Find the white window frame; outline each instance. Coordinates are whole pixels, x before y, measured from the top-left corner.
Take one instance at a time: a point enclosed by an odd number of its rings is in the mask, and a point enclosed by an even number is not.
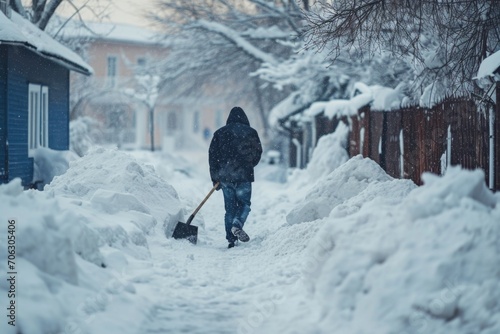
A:
[[[49,147],[49,91],[48,87],[36,84],[29,84],[28,91],[28,155],[31,157],[36,149],[40,147]]]

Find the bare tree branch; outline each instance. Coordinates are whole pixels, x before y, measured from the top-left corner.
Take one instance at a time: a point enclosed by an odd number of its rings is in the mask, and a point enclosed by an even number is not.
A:
[[[446,80],[451,90],[457,92],[470,88],[471,81],[481,62],[487,55],[500,48],[499,36],[500,32],[500,7],[497,0],[361,0],[357,1],[337,0],[332,2],[321,3],[318,10],[307,15],[309,26],[307,33],[308,47],[320,50],[327,49],[332,62],[343,53],[369,58],[387,52],[396,58],[403,59],[416,65],[417,72],[422,78],[418,82],[425,86],[437,80]]]
[[[165,39],[172,43],[170,55],[164,62],[164,82],[175,95],[200,95],[201,87],[213,83],[218,87],[230,85],[231,89],[218,94],[230,94],[233,99],[241,96],[254,101],[261,114],[263,125],[267,124],[266,116],[272,105],[281,99],[285,93],[274,91],[264,87],[265,83],[259,77],[249,77],[264,63],[276,65],[294,52],[293,48],[290,44],[302,30],[302,14],[300,9],[293,1],[243,0],[157,0],[157,7],[150,17],[161,26],[166,33]],[[252,84],[245,84],[250,79]]]
[[[38,26],[40,29],[45,30],[46,27],[51,17],[52,17],[56,10],[63,0],[51,0],[48,4],[44,9],[43,13],[39,21]]]

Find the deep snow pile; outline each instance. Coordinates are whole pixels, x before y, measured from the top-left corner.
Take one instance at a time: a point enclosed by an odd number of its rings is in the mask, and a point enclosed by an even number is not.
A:
[[[312,219],[322,226],[308,246],[302,277],[259,331],[273,333],[329,333],[333,331],[345,334],[354,333],[500,333],[500,196],[494,195],[485,187],[483,171],[466,171],[458,167],[450,168],[444,177],[424,174],[424,186],[415,189],[408,181],[393,180],[369,160],[355,157],[318,182],[317,187],[306,195],[300,208],[289,213],[287,220],[297,223]],[[303,213],[305,207],[311,207],[316,211],[322,210],[321,217]]]
[[[115,272],[103,268],[107,260],[105,255],[109,250],[87,216],[74,212],[60,201],[42,192],[32,190],[24,191],[18,178],[8,184],[0,186],[0,212],[8,214],[10,219],[15,220],[16,249],[15,268],[17,274],[15,299],[17,307],[16,327],[7,325],[7,321],[1,321],[1,333],[68,333],[73,329],[83,333],[89,332],[90,320],[113,303],[110,297],[119,292],[121,300],[129,303],[129,310],[140,312],[140,304],[132,286],[120,283]],[[0,269],[3,273],[7,273],[7,252],[1,251]],[[10,286],[3,278],[0,282],[0,293],[5,297]],[[1,240],[7,240],[6,228],[0,231]]]
[[[372,160],[364,158],[358,155],[325,176],[314,179],[315,183],[305,193],[305,201],[300,201],[290,212],[287,216],[287,223],[292,224],[320,219],[328,216],[334,207],[341,205],[342,208],[345,202],[357,196],[368,188],[372,189],[382,182],[388,184],[380,187],[386,187],[392,191],[383,196],[393,196],[400,197],[405,195],[416,186],[410,180],[395,180],[384,172],[382,168]],[[373,192],[369,189],[364,195],[363,200],[369,199],[370,200],[381,194],[377,191]],[[353,205],[346,210],[352,210],[363,204],[361,200],[357,205]]]
[[[162,223],[167,230],[171,230],[179,220],[183,218],[184,212],[175,189],[156,174],[153,166],[140,163],[127,154],[116,149],[107,149],[99,147],[91,151],[85,156],[71,163],[71,167],[65,174],[55,178],[52,183],[45,188],[46,191],[57,196],[63,196],[78,199],[88,200],[96,210],[110,215],[131,210],[146,215],[150,215],[156,220]]]
[[[343,163],[331,159],[342,145],[332,136],[321,142],[308,169],[295,172],[287,183],[256,180],[252,201],[252,211],[245,228],[251,235],[252,241],[228,250],[224,239],[222,192],[216,192],[197,216],[196,226],[206,219],[206,228],[200,231],[200,241],[195,247],[186,241],[167,239],[161,222],[168,227],[182,218],[182,203],[191,209],[197,206],[211,186],[204,152],[199,163],[188,163],[173,155],[147,152],[134,152],[135,159],[126,153],[100,148],[73,162],[66,174],[56,177],[45,192],[23,191],[19,180],[0,186],[0,212],[16,220],[19,296],[18,329],[25,334],[52,333],[232,333],[337,333],[348,334],[381,333],[494,334],[500,331],[500,195],[493,195],[485,186],[483,172],[450,168],[444,177],[424,175],[425,186],[416,187],[411,181],[392,179],[372,160],[357,156]],[[138,160],[154,163],[163,178]],[[0,270],[7,273],[5,252],[1,252]],[[2,322],[0,333],[13,334],[13,328]],[[0,294],[6,295],[7,280],[0,282]],[[6,240],[6,230],[2,229],[0,239]]]
[[[151,167],[142,164],[123,152],[98,148],[83,158],[72,161],[66,173],[55,178],[45,191],[23,190],[19,178],[0,187],[0,211],[5,222],[9,219],[16,220],[16,260],[18,275],[16,302],[19,306],[17,324],[18,331],[26,334],[49,333],[107,333],[109,325],[116,332],[138,333],[148,307],[143,296],[136,295],[134,285],[122,279],[130,263],[151,260],[147,238],[158,221],[167,226],[175,224],[184,211],[175,191],[167,182],[156,175]],[[0,270],[7,272],[7,254],[1,251]],[[2,322],[1,333],[14,333],[17,329]],[[6,297],[8,288],[7,280],[1,280],[0,293]],[[7,240],[7,228],[0,230],[0,239]],[[134,314],[134,317],[117,317],[116,314]],[[163,226],[157,232],[163,234]]]
[[[346,162],[349,158],[346,148],[347,144],[349,128],[341,121],[333,133],[322,136],[319,140],[313,152],[313,155],[307,167],[307,171],[312,179],[318,179],[327,175],[341,165]]]

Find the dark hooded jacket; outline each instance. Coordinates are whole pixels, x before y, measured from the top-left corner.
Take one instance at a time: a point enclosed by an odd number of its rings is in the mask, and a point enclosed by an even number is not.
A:
[[[224,182],[254,182],[254,168],[260,160],[262,152],[262,146],[257,131],[250,126],[248,119],[242,108],[238,107],[234,107],[229,114],[226,125],[216,131],[213,136],[209,149],[209,162],[211,178],[213,182],[219,181]]]

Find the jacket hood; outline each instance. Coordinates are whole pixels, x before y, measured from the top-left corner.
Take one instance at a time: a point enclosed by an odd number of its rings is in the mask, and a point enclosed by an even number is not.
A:
[[[250,126],[249,120],[248,119],[245,113],[242,108],[238,107],[234,107],[230,112],[230,113],[227,119],[226,125],[232,123],[241,123]]]

